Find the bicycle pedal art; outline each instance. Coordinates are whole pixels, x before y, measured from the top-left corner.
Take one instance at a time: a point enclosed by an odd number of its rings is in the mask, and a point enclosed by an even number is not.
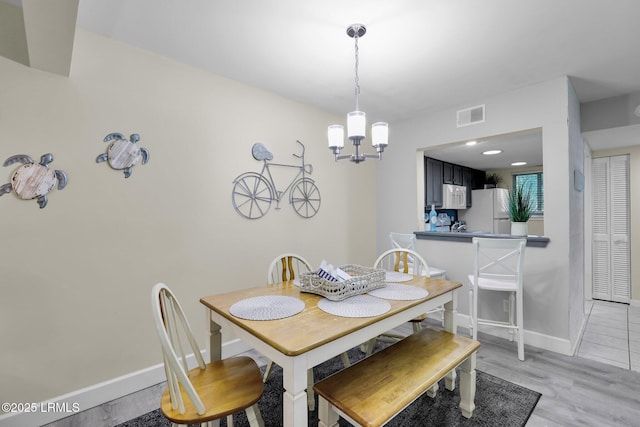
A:
[[[232,200],[233,206],[237,213],[248,219],[258,219],[265,215],[270,209],[272,202],[276,202],[276,209],[279,209],[279,205],[284,195],[288,193],[289,202],[297,214],[304,218],[311,218],[317,213],[320,207],[321,199],[320,192],[314,181],[307,176],[312,174],[313,168],[311,164],[306,163],[304,158],[305,148],[303,143],[296,141],[303,148],[300,155],[294,153],[293,156],[300,159],[300,164],[281,164],[272,162],[273,156],[262,143],[255,143],[252,148],[252,154],[255,159],[264,163],[261,172],[244,172],[233,181]],[[273,167],[298,169],[297,174],[284,190],[279,189],[270,170]]]

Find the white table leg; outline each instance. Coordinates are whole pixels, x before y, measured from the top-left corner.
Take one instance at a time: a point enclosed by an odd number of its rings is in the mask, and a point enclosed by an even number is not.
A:
[[[307,395],[306,391],[307,385],[307,374],[306,359],[302,356],[290,358],[290,362],[283,365],[283,385],[285,390],[283,396],[283,419],[285,427],[306,427],[308,424],[308,418]]]
[[[461,399],[459,405],[463,416],[467,418],[471,417],[475,408],[475,402],[474,404],[476,389],[476,353],[474,352],[471,356],[460,365],[460,393]]]
[[[211,362],[221,360],[221,349],[222,341],[221,330],[221,326],[209,319],[209,339],[210,343],[209,348],[210,360]],[[209,310],[207,310],[207,315],[209,318]]]
[[[457,291],[452,291],[452,300],[444,305],[444,329],[449,332],[455,334],[457,333],[457,323],[456,319],[457,315]],[[445,377],[445,389],[452,391],[455,389],[456,372],[453,368]]]

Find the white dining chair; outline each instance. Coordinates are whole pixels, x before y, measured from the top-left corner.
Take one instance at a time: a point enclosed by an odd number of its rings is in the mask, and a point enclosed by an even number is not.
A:
[[[389,236],[392,248],[402,248],[416,251],[416,235],[412,233],[401,233],[391,232]],[[446,279],[446,275],[447,271],[443,269],[428,265],[429,273],[429,277],[433,278]],[[430,315],[439,314],[442,326],[444,326],[444,306],[439,307],[427,312],[427,316]],[[413,274],[413,259],[408,256],[409,269],[409,273]]]
[[[374,264],[373,268],[383,269],[390,272],[397,272],[409,274],[409,265],[412,264],[415,270],[421,272],[420,275],[429,277],[429,268],[427,263],[421,255],[410,249],[402,248],[388,249],[378,257]],[[377,341],[386,342],[396,342],[406,336],[387,332],[379,336],[370,340],[360,347],[368,357],[372,352]],[[408,321],[412,324],[412,329],[414,333],[420,330],[422,326],[422,322],[426,317],[426,313]]]
[[[312,268],[309,262],[300,255],[293,253],[283,253],[283,254],[276,256],[272,261],[268,269],[267,278],[267,283],[272,284],[281,283],[290,280],[299,279],[302,273],[311,272]]]
[[[474,264],[473,273],[469,275],[470,333],[473,339],[477,339],[478,325],[490,325],[509,329],[511,341],[517,334],[518,354],[519,360],[524,361],[523,295],[524,257],[526,238],[480,238],[474,237],[472,241],[474,258]],[[481,319],[478,315],[478,305],[479,291],[507,292],[509,299],[507,321]]]
[[[391,244],[391,248],[409,249],[416,252],[416,236],[412,233],[401,233],[391,232],[389,236]],[[429,265],[429,277],[445,279],[447,271],[430,265]],[[408,259],[409,265],[409,273],[413,275],[413,268],[412,264],[413,260],[410,258]]]
[[[263,384],[260,369],[251,357],[233,357],[205,364],[199,347],[194,337],[189,323],[178,301],[168,287],[162,283],[158,283],[152,288],[151,299],[154,323],[161,345],[167,382],[167,386],[161,398],[161,411],[166,418],[176,425],[211,425],[222,418],[227,418],[227,425],[233,425],[232,414],[245,410],[251,427],[265,427],[257,403],[263,393]],[[189,371],[186,357],[189,352],[193,354],[198,366]]]
[[[311,272],[312,268],[309,262],[299,255],[294,253],[284,253],[275,257],[270,264],[267,274],[267,284],[272,284],[281,283],[285,281],[299,279],[301,273]],[[263,379],[263,381],[266,382],[273,367],[273,360],[268,360]],[[310,383],[313,384],[313,374],[312,370],[309,370]]]
[[[284,253],[274,258],[269,267],[267,275],[267,283],[272,284],[281,283],[285,281],[299,279],[302,273],[311,272],[312,268],[309,262],[299,255],[294,253]],[[307,371],[308,377],[308,386],[307,391],[308,405],[310,410],[315,410],[315,402],[313,389],[314,379],[313,368]],[[273,367],[273,360],[268,360],[263,379],[266,383]],[[350,366],[350,361],[346,353],[342,353],[341,358],[345,367]]]

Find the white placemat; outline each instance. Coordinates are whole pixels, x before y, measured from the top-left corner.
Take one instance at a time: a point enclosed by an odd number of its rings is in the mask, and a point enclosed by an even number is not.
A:
[[[385,274],[385,282],[404,282],[412,280],[413,276],[409,274],[407,274],[400,272],[391,271],[387,271]]]
[[[379,298],[394,300],[416,300],[424,298],[428,295],[428,290],[414,286],[390,283],[385,286],[385,287],[372,290],[367,293],[370,295]]]
[[[391,307],[388,301],[367,295],[356,295],[340,301],[332,301],[325,298],[321,299],[318,303],[318,308],[330,314],[343,317],[374,317],[386,313]]]
[[[284,318],[292,316],[304,310],[305,306],[303,301],[294,297],[278,295],[267,295],[249,298],[239,301],[231,306],[229,310],[233,316],[248,320],[272,320]]]

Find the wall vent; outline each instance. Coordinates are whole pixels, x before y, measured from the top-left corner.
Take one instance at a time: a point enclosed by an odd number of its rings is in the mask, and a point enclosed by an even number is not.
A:
[[[462,127],[474,124],[483,123],[485,120],[485,104],[458,111],[457,114],[457,127]]]

